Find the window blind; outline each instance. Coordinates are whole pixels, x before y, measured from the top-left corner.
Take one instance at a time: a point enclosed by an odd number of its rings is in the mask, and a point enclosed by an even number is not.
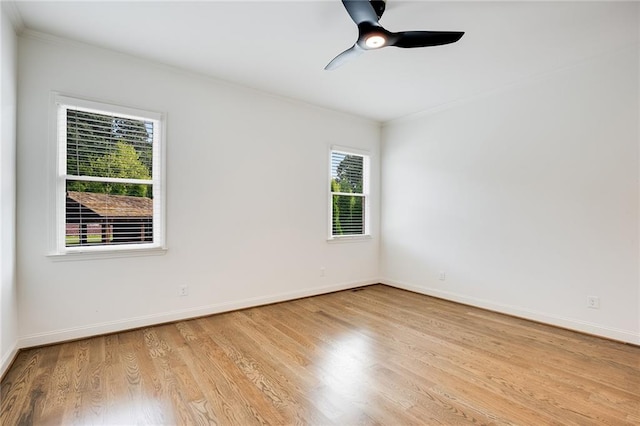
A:
[[[150,119],[127,117],[129,116],[62,107],[60,119],[64,121],[64,150],[66,159],[65,192],[65,247],[94,245],[150,244],[154,242],[154,219],[157,215],[154,203],[154,143],[156,139],[157,121]]]
[[[331,151],[331,179],[330,186],[331,196],[332,225],[331,236],[352,235],[365,235],[366,200],[365,187],[365,157],[361,155],[337,151]]]

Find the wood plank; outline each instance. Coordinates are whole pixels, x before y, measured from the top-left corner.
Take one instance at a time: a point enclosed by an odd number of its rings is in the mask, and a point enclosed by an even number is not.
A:
[[[21,351],[0,384],[0,425],[115,424],[243,425],[260,424],[520,424],[631,425],[640,423],[640,347],[610,341],[380,285],[344,291],[213,316]]]
[[[26,352],[20,353],[16,359],[17,369],[12,366],[0,384],[2,399],[0,402],[0,424],[29,424],[34,415],[33,409],[36,408],[30,402],[30,397],[36,389],[33,385],[34,380],[37,375],[43,355],[47,350],[43,348],[39,348]]]

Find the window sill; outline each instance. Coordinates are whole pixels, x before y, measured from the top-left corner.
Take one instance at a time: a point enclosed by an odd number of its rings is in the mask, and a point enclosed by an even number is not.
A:
[[[124,258],[146,256],[156,256],[165,255],[167,251],[167,247],[155,247],[153,248],[143,248],[137,249],[133,248],[129,249],[107,250],[72,251],[63,253],[52,253],[47,255],[52,261],[76,261],[119,258]]]
[[[327,239],[327,242],[332,244],[337,243],[343,243],[364,242],[369,241],[373,239],[371,235],[367,234],[368,235],[357,235],[341,236],[331,237]]]

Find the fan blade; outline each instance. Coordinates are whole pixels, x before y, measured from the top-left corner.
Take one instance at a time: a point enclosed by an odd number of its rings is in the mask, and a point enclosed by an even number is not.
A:
[[[365,51],[356,44],[355,45],[336,56],[331,62],[326,65],[325,70],[331,70],[335,69],[339,67],[350,60],[361,55]]]
[[[343,5],[354,22],[358,25],[364,22],[376,24],[378,23],[378,17],[376,12],[371,4],[369,0],[342,0]]]
[[[464,32],[427,31],[406,31],[392,34],[394,39],[389,45],[404,48],[425,47],[442,45],[457,42],[464,34]]]

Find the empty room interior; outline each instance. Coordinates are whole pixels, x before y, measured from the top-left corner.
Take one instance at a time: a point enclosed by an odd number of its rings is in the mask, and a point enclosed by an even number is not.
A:
[[[0,292],[1,425],[379,424],[640,424],[640,3],[632,2],[339,1],[1,1]]]

